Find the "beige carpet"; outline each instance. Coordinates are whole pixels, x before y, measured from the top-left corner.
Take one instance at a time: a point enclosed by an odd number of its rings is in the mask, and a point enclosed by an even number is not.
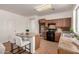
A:
[[[58,44],[57,42],[53,42],[42,39],[41,38],[40,48],[36,50],[36,53],[39,54],[57,54]]]

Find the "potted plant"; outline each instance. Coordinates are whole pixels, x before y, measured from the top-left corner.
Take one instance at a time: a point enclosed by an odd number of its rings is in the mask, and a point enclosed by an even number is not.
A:
[[[26,35],[30,34],[29,33],[29,29],[26,29]]]
[[[73,28],[71,26],[70,31],[70,33],[73,33]]]

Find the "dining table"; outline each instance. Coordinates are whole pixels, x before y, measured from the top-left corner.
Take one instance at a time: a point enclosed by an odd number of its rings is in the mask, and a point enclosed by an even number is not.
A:
[[[35,35],[33,35],[33,33],[28,34],[28,35],[24,33],[25,34],[20,33],[15,35],[18,36],[21,38],[22,38],[23,41],[30,41],[31,43],[31,53],[35,53]],[[12,48],[13,50],[13,45]]]

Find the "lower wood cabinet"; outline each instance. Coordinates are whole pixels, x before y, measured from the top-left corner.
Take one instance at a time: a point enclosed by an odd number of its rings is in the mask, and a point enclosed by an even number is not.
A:
[[[36,35],[35,38],[35,50],[39,48],[40,46],[40,35]]]
[[[59,42],[59,41],[61,34],[62,33],[56,32],[55,33],[55,41],[58,42]]]

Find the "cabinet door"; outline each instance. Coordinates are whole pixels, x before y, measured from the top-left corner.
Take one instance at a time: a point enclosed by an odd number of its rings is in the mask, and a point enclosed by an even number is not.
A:
[[[56,27],[59,27],[59,22],[60,21],[56,20]]]
[[[59,41],[61,34],[62,33],[55,32],[55,41],[58,42],[59,42]]]
[[[62,19],[58,19],[56,22],[56,26],[58,27],[62,27],[63,25],[63,20]]]
[[[40,46],[40,35],[35,35],[35,50],[39,48]]]
[[[67,19],[67,27],[70,27],[71,25],[71,19]]]
[[[71,19],[69,18],[63,18],[65,19],[60,19],[56,20],[56,26],[59,27],[70,27],[71,25]]]
[[[63,19],[63,27],[70,27],[71,25],[71,19],[69,18],[65,18],[67,19]]]

